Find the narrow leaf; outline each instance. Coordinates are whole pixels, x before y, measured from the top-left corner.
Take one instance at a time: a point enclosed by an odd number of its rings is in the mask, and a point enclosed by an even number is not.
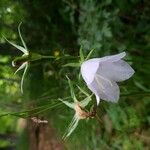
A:
[[[84,94],[88,97],[90,96],[87,92],[77,85],[78,89]]]
[[[68,76],[65,77],[67,77],[70,89],[71,96],[73,99],[75,103],[77,101],[74,91],[73,86],[71,82],[71,81]]]
[[[61,99],[59,99],[60,101],[70,108],[74,109],[74,103],[70,103],[67,101],[65,101]]]
[[[85,100],[80,101],[80,106],[83,108],[87,106],[92,99],[91,98],[93,94],[89,96],[84,99]]]
[[[93,49],[87,54],[89,55],[87,55],[85,60],[88,60],[91,56],[95,49]]]
[[[83,50],[81,45],[79,52],[80,60],[82,63],[84,60],[84,55]]]

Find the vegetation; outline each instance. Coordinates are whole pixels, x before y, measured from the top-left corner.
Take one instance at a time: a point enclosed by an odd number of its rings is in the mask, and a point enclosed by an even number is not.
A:
[[[24,150],[30,149],[34,150],[49,149],[68,149],[105,150],[109,149],[114,150],[130,150],[134,149],[141,150],[148,150],[150,146],[150,131],[149,127],[150,123],[150,82],[149,78],[150,74],[150,15],[150,1],[136,0],[107,0],[103,1],[89,0],[84,1],[76,0],[44,0],[34,0],[30,1],[24,0],[0,0],[0,87],[0,148]],[[73,102],[73,95],[69,94],[72,89],[78,101],[82,101],[86,96],[83,91],[91,95],[92,93],[87,87],[80,74],[80,66],[83,59],[90,53],[90,58],[101,57],[119,53],[125,51],[127,54],[126,61],[134,68],[135,72],[134,76],[127,81],[120,83],[121,95],[118,103],[110,103],[102,100],[96,110],[97,117],[91,117],[85,120],[80,120],[79,124],[66,141],[61,140],[74,115],[74,111],[62,103],[61,100]],[[20,28],[22,36],[31,54],[36,54],[34,58],[40,55],[40,59],[22,58],[22,53],[6,41],[5,38],[18,45],[23,46],[17,28],[22,21],[22,24]],[[21,64],[26,61],[30,62],[24,79],[23,90],[21,94],[20,85],[23,71],[21,71],[14,75],[14,73]],[[94,95],[85,110],[91,111],[96,101]],[[21,58],[15,68],[10,64],[16,59]],[[71,86],[69,86],[67,76],[71,82]],[[50,144],[45,145],[46,140]],[[52,147],[46,149],[49,145]]]

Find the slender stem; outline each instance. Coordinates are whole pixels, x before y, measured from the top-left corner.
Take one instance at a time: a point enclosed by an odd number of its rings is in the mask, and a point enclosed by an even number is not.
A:
[[[32,114],[30,115],[35,115],[45,111],[53,108],[57,106],[60,106],[62,104],[60,103],[57,104],[50,107],[47,107]]]
[[[141,63],[142,62],[146,63],[150,63],[150,61],[147,59],[143,59],[139,58],[135,57],[137,58],[133,57],[133,59],[125,59],[126,61],[131,62],[137,62]]]
[[[122,94],[121,95],[122,97],[129,96],[144,95],[150,95],[150,92],[132,92],[134,93]]]
[[[52,58],[56,58],[57,57],[51,56],[42,56],[42,59]]]
[[[66,55],[62,56],[57,57],[60,59],[75,59],[79,58],[79,56],[75,56]],[[42,60],[43,59],[51,58],[56,59],[58,58],[54,56],[42,56]]]
[[[103,125],[103,123],[101,119],[100,118],[96,112],[96,119],[97,119],[99,123]]]
[[[46,109],[47,110],[47,109],[51,109],[62,104],[62,103],[58,103],[53,105],[49,107],[49,106],[47,106],[47,104],[42,106],[40,106],[29,110],[21,111],[20,112],[7,113],[0,115],[0,117],[3,117],[3,116],[14,115],[14,116],[21,116],[21,115],[25,115],[26,113],[32,112],[32,111],[36,111],[37,110],[37,112],[35,112],[35,113],[39,113],[43,111]],[[39,110],[39,111],[38,110]],[[34,113],[33,114],[34,114]]]

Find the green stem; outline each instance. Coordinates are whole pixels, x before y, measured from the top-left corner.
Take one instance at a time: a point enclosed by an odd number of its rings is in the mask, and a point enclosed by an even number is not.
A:
[[[55,58],[57,57],[51,56],[43,56],[42,54],[41,58],[42,56],[42,59]]]
[[[54,106],[48,107],[47,107],[39,111],[32,114],[30,115],[35,115],[48,110],[61,105],[63,104],[61,103],[55,105]]]
[[[150,95],[150,92],[132,92],[134,93],[122,94],[121,93],[121,97],[130,96],[145,95]]]
[[[37,107],[29,110],[17,112],[11,113],[7,113],[0,115],[0,117],[9,116],[7,115],[19,116],[26,115],[24,114],[31,113],[32,111],[36,111],[37,110],[37,112],[35,112],[35,115],[37,113],[43,112],[43,110],[47,109],[45,110],[50,109],[51,109],[62,104],[63,103],[58,103],[54,105],[53,105],[49,107],[49,106],[46,105],[48,104],[41,106]],[[42,109],[42,110],[41,111],[41,109]],[[39,110],[40,111],[38,111],[38,110]],[[33,113],[33,114],[34,114],[34,113]]]

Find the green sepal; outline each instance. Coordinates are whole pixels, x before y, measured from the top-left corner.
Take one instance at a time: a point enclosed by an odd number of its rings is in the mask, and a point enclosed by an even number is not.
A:
[[[18,65],[24,63],[25,62],[29,62],[39,60],[43,58],[42,55],[35,53],[29,53],[29,55],[23,55],[19,57],[16,57],[13,61],[14,66],[16,66],[18,63]]]
[[[76,101],[77,103],[77,98],[76,98],[73,86],[71,81],[68,76],[65,77],[67,77],[70,89],[71,96],[75,103]]]
[[[43,58],[42,55],[41,55],[37,53],[29,53],[29,61],[34,61],[39,60]]]
[[[88,60],[91,56],[95,49],[93,49],[87,54],[89,55],[87,55],[85,60]]]

